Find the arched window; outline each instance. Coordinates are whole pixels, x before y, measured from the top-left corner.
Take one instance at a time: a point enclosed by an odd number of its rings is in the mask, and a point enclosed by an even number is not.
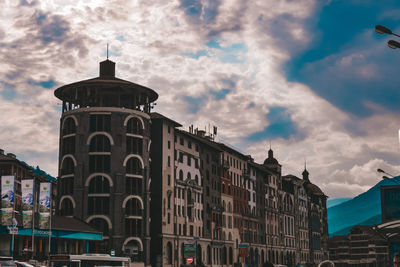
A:
[[[94,218],[88,223],[97,230],[103,233],[103,236],[108,237],[109,235],[109,228],[108,224],[106,220],[102,218]]]
[[[107,136],[100,134],[93,136],[90,142],[89,152],[109,152],[111,151],[111,147],[109,138]]]
[[[88,193],[90,194],[109,193],[110,193],[110,187],[108,179],[102,176],[95,176],[90,180]]]
[[[142,210],[140,201],[136,198],[132,198],[128,200],[125,207],[125,215],[128,216],[142,216]]]
[[[212,263],[212,253],[210,245],[208,245],[207,248],[207,264],[211,265]]]
[[[181,169],[179,172],[179,180],[183,180],[183,172]]]
[[[65,158],[62,164],[61,171],[61,175],[75,174],[74,173],[74,163],[71,157],[65,157]]]
[[[100,194],[110,194],[110,188],[109,181],[102,176],[96,176],[91,179],[89,184],[88,193],[88,214],[91,215],[95,214],[108,215],[109,213],[109,196],[97,195]]]
[[[64,122],[62,131],[64,136],[65,135],[71,134],[76,132],[76,127],[74,119],[70,117],[68,117]]]
[[[167,264],[172,264],[172,244],[169,242],[168,241],[166,248],[166,252]]]
[[[142,167],[143,169],[141,162],[138,158],[132,157],[127,161],[126,168],[126,172],[127,174],[142,175]]]
[[[233,252],[232,247],[229,247],[229,264],[232,265],[233,261]]]
[[[195,175],[195,181],[198,186],[199,184],[199,182],[198,175]]]
[[[73,204],[71,200],[72,199],[66,198],[65,197],[62,201],[60,211],[60,215],[63,216],[72,216],[73,214]]]
[[[189,171],[187,175],[187,180],[190,180],[191,179],[191,175]]]
[[[143,130],[141,121],[137,118],[134,117],[134,118],[129,119],[128,123],[127,124],[127,133],[141,135],[143,135]]]

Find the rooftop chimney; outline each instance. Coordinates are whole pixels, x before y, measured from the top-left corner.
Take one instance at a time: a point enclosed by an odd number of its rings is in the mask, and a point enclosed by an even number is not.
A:
[[[113,62],[107,59],[107,60],[100,62],[100,77],[106,76],[107,77],[115,77],[115,62]]]
[[[198,136],[201,137],[205,137],[205,133],[207,133],[203,130],[198,130],[197,133]]]
[[[7,153],[7,156],[12,158],[16,159],[16,155],[12,153]]]

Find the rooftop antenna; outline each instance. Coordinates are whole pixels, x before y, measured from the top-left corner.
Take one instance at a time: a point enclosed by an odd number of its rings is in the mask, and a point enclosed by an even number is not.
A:
[[[107,61],[109,57],[109,44],[107,42]]]
[[[270,149],[271,151],[271,140],[269,140]]]

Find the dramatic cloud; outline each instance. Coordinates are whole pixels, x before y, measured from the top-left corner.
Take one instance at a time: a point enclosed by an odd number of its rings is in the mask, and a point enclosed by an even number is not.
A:
[[[0,13],[0,120],[1,124],[0,147],[33,165],[38,165],[53,175],[57,175],[60,101],[53,96],[54,89],[64,84],[98,76],[98,63],[106,57],[106,44],[110,43],[109,58],[116,62],[116,76],[156,89],[159,94],[156,110],[183,124],[186,129],[191,124],[201,129],[218,126],[217,140],[232,146],[262,162],[266,156],[270,140],[276,156],[283,166],[283,172],[300,176],[306,160],[312,181],[318,185],[331,197],[350,197],[362,192],[380,180],[375,168],[384,168],[396,175],[399,168],[398,158],[399,96],[397,85],[400,81],[396,66],[400,55],[386,48],[384,39],[372,32],[375,24],[398,25],[398,17],[391,11],[400,8],[396,2],[389,2],[383,7],[370,1],[369,5],[360,1],[343,1],[289,0],[252,2],[240,0],[227,1],[197,0],[163,1],[33,1],[23,0],[18,3],[14,1],[4,1]],[[353,17],[357,9],[357,21]]]

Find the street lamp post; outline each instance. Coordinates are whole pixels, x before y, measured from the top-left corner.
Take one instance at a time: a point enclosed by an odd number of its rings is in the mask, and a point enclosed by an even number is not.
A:
[[[380,25],[376,25],[375,28],[375,32],[377,32],[379,34],[386,34],[393,35],[399,37],[400,37],[400,35],[397,34],[392,32],[392,31],[384,26]],[[400,48],[400,43],[394,40],[389,40],[387,44],[390,48],[395,49]]]

